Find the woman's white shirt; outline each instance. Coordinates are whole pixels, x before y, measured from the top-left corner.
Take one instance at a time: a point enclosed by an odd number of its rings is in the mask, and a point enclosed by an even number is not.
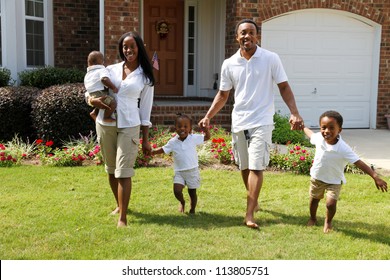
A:
[[[117,124],[114,122],[103,122],[104,110],[100,110],[96,121],[105,126],[117,126],[118,128],[133,127],[140,125],[149,127],[153,124],[150,121],[151,111],[153,103],[154,87],[149,85],[149,81],[145,77],[141,66],[140,66],[132,72],[123,80],[122,79],[124,62],[120,62],[109,66],[107,68],[110,73],[111,81],[118,89],[118,93],[112,93],[111,89],[109,94],[116,99],[117,105],[116,113]]]

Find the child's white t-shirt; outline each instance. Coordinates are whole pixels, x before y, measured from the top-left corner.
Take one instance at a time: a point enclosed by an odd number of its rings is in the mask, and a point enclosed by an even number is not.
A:
[[[346,180],[344,174],[344,169],[348,162],[352,164],[359,160],[359,156],[352,150],[350,146],[343,141],[340,135],[338,142],[334,145],[328,145],[320,132],[317,133],[313,133],[310,140],[311,143],[316,146],[314,161],[312,166],[310,170],[310,174],[312,178],[322,181],[329,184],[340,184],[341,182],[346,183]]]
[[[181,141],[177,135],[169,140],[167,144],[163,146],[164,153],[168,154],[172,152],[174,160],[174,171],[180,171],[192,169],[198,167],[198,156],[196,146],[204,143],[204,135],[198,134],[189,134],[185,140]]]

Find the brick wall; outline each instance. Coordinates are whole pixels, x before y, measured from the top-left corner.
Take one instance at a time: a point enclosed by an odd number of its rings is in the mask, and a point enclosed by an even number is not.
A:
[[[139,32],[139,28],[140,22],[139,20],[140,12],[139,0],[110,0],[105,2],[105,16],[104,21],[105,29],[104,34],[105,32],[105,50],[106,60],[107,64],[118,62],[121,60],[119,56],[118,49],[118,41],[121,35],[129,31],[135,31]]]
[[[226,57],[230,56],[237,50],[238,46],[235,40],[234,28],[237,22],[244,18],[250,18],[256,21],[260,27],[262,21],[284,13],[303,9],[320,8],[324,8],[350,12],[368,18],[377,23],[382,25],[382,31],[378,88],[377,115],[377,128],[387,128],[387,123],[384,115],[390,112],[390,1],[386,0],[226,0],[226,12],[227,10],[226,24],[227,28],[226,33]]]
[[[73,1],[75,0],[53,0],[54,50],[54,62],[56,67],[71,68],[75,67],[84,71],[87,66],[87,56],[90,51],[99,49],[99,1],[95,0]]]

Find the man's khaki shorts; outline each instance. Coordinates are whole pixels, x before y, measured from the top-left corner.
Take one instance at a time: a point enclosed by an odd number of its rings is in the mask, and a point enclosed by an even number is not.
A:
[[[335,200],[338,200],[340,193],[342,184],[329,184],[313,178],[311,178],[310,181],[310,188],[309,193],[310,197],[316,199],[320,199],[324,198],[324,194],[326,190],[326,196]]]
[[[266,125],[247,130],[241,131],[236,133],[232,133],[232,143],[234,156],[236,164],[238,165],[240,170],[244,170],[248,169],[253,170],[265,170],[268,165],[270,157],[270,149],[272,142],[272,132],[275,126],[271,125]]]

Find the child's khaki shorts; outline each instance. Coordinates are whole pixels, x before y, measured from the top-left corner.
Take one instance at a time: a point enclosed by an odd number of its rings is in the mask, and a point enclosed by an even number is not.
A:
[[[335,200],[338,200],[341,189],[342,184],[329,184],[313,178],[311,178],[310,181],[310,188],[309,193],[310,197],[316,199],[320,199],[324,198],[324,194],[326,190],[326,196]]]

